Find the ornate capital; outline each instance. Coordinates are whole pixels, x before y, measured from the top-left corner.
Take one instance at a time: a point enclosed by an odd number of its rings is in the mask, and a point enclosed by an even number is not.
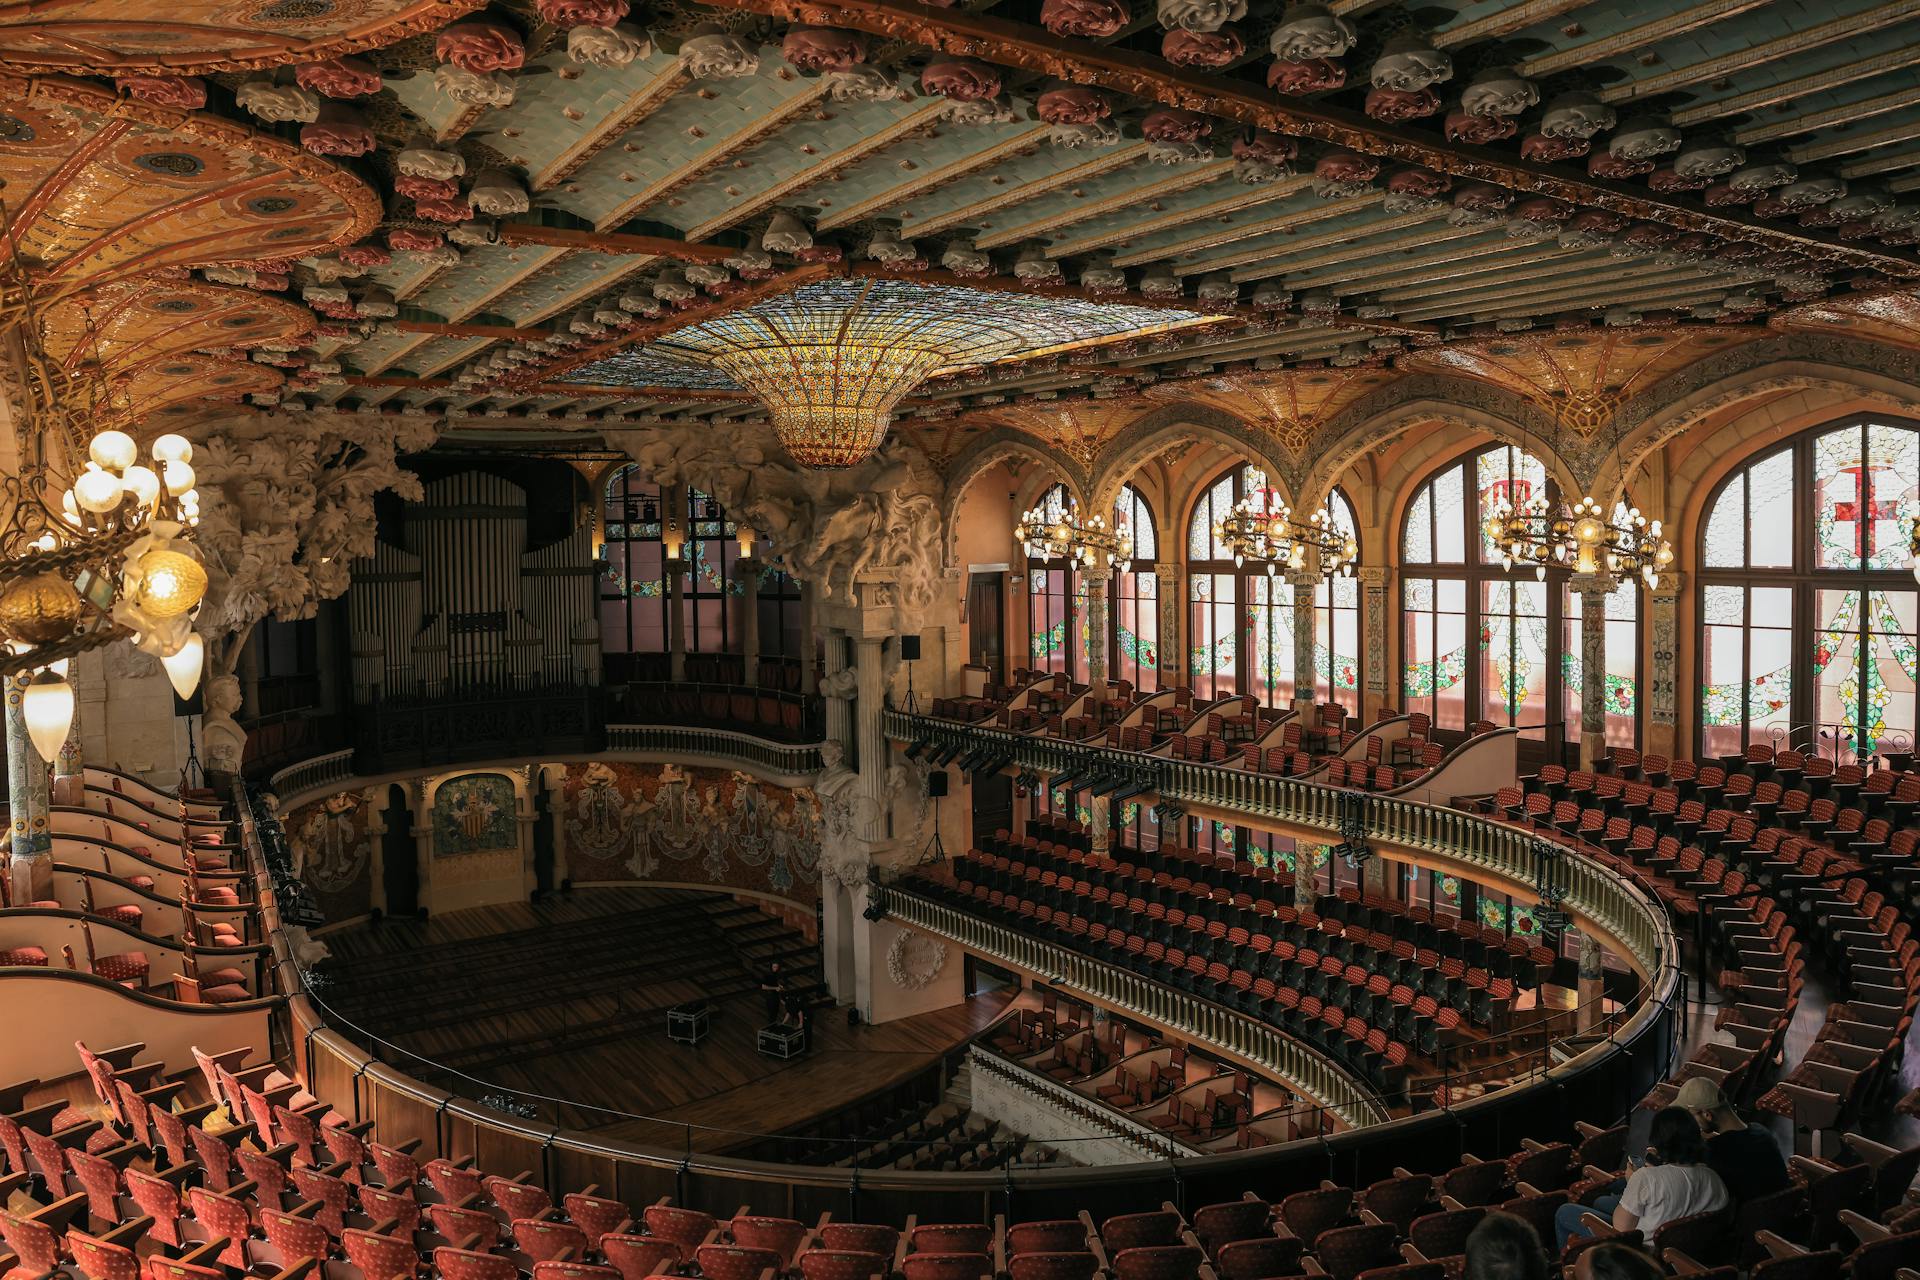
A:
[[[1582,595],[1583,599],[1591,595],[1603,598],[1613,592],[1620,584],[1621,579],[1605,574],[1575,574],[1568,579],[1571,590]]]
[[[1679,571],[1668,571],[1659,574],[1651,592],[1656,597],[1671,599],[1676,598],[1684,590],[1686,583],[1686,575]]]
[[[1389,581],[1391,571],[1386,566],[1372,565],[1355,568],[1354,577],[1367,589],[1384,589]]]

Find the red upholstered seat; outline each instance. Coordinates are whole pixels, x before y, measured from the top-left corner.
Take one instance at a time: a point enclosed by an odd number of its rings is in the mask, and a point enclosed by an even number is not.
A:
[[[648,1276],[668,1271],[681,1260],[680,1247],[674,1242],[657,1237],[628,1234],[603,1234],[598,1245],[609,1263],[617,1269],[623,1280],[644,1280]]]
[[[713,1243],[700,1245],[696,1250],[696,1258],[702,1276],[709,1280],[758,1280],[765,1271],[777,1272],[783,1265],[782,1256],[772,1250],[735,1245]]]
[[[584,1231],[597,1249],[603,1236],[630,1226],[633,1216],[625,1202],[579,1193],[568,1193],[563,1200],[563,1206],[568,1217]]]
[[[1200,1249],[1191,1245],[1175,1244],[1146,1246],[1121,1250],[1111,1258],[1115,1280],[1194,1280],[1205,1257]]]
[[[691,1259],[694,1250],[718,1228],[718,1221],[711,1215],[696,1210],[656,1203],[645,1210],[644,1219],[650,1234],[678,1245],[683,1259]]]
[[[985,1253],[954,1253],[916,1252],[908,1254],[904,1260],[902,1273],[906,1280],[980,1280],[993,1272],[993,1263]]]
[[[891,1258],[877,1253],[846,1249],[814,1248],[800,1255],[800,1269],[803,1280],[872,1280],[885,1274],[891,1268]],[[632,1276],[622,1280],[635,1280]]]
[[[1042,1251],[1016,1253],[1008,1259],[1008,1273],[1012,1280],[1091,1280],[1098,1273],[1098,1258],[1094,1254],[1084,1251]]]
[[[25,966],[38,967],[47,967],[48,957],[45,950],[36,945],[0,950],[0,967],[21,967]]]
[[[151,968],[148,956],[143,951],[130,951],[112,955],[97,957],[93,964],[93,973],[97,976],[116,982],[126,983],[139,981],[145,977]]]
[[[828,1221],[821,1230],[821,1241],[825,1248],[833,1251],[872,1253],[891,1258],[897,1245],[899,1232],[894,1228],[886,1225]]]
[[[1075,1252],[1084,1250],[1087,1237],[1087,1226],[1078,1219],[1059,1219],[1018,1224],[1008,1227],[1006,1245],[1009,1254]]]
[[[513,1261],[501,1256],[446,1247],[434,1249],[433,1264],[442,1280],[518,1280],[519,1272]]]
[[[28,1280],[53,1270],[59,1263],[59,1235],[45,1223],[0,1210],[0,1240],[4,1240],[7,1251],[16,1258],[16,1265],[0,1276],[0,1280]]]
[[[500,1221],[495,1216],[482,1210],[445,1204],[430,1204],[426,1206],[427,1216],[436,1233],[448,1240],[468,1241],[474,1249],[483,1252],[490,1250],[498,1243],[500,1235]]]
[[[522,1253],[535,1262],[582,1256],[588,1247],[588,1240],[585,1232],[575,1224],[541,1219],[515,1219],[512,1223],[513,1236]]]
[[[142,1269],[138,1259],[131,1249],[106,1242],[76,1230],[70,1230],[66,1237],[66,1244],[76,1263],[90,1280],[142,1280]]]
[[[783,1263],[792,1257],[809,1236],[809,1228],[798,1220],[756,1215],[738,1215],[731,1221],[730,1230],[734,1243],[751,1248],[767,1250],[779,1255]]]
[[[929,1224],[914,1227],[909,1236],[909,1249],[915,1253],[987,1253],[991,1246],[993,1235],[991,1228],[977,1224]]]
[[[536,1263],[533,1272],[534,1280],[621,1280],[620,1272],[611,1267],[570,1261],[547,1260]]]
[[[367,1280],[411,1280],[417,1273],[420,1259],[408,1239],[357,1229],[348,1229],[342,1233],[342,1244],[348,1259]]]

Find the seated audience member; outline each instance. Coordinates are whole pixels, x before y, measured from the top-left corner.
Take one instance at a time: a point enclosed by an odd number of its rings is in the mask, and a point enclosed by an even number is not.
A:
[[[1743,1204],[1763,1196],[1787,1189],[1792,1184],[1787,1165],[1776,1141],[1765,1130],[1748,1125],[1740,1119],[1716,1082],[1703,1077],[1686,1081],[1678,1091],[1673,1104],[1690,1112],[1706,1136],[1707,1164],[1721,1178],[1734,1204]]]
[[[1573,1280],[1664,1280],[1664,1271],[1645,1250],[1624,1243],[1603,1243],[1582,1251],[1573,1267]]]
[[[1609,1220],[1616,1231],[1640,1230],[1647,1239],[1665,1223],[1684,1216],[1716,1210],[1732,1203],[1725,1184],[1706,1162],[1706,1140],[1692,1114],[1679,1106],[1668,1106],[1654,1115],[1649,1134],[1650,1147],[1646,1164],[1596,1197],[1590,1206],[1571,1202],[1556,1211],[1556,1232],[1562,1253],[1571,1237],[1590,1234],[1581,1223],[1586,1213]]]
[[[1539,1237],[1529,1223],[1514,1215],[1497,1211],[1486,1214],[1469,1235],[1465,1244],[1465,1280],[1546,1280],[1548,1272],[1547,1258]]]

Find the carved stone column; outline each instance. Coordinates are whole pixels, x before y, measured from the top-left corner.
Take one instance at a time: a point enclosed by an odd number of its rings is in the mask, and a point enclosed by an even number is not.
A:
[[[1600,1020],[1602,1012],[1600,1002],[1604,989],[1603,947],[1594,936],[1582,934],[1578,956],[1576,1032],[1585,1032],[1593,1028]]]
[[[1089,684],[1097,695],[1103,689],[1108,678],[1109,666],[1108,578],[1089,572],[1084,579],[1085,593],[1085,611],[1080,623],[1087,641]]]
[[[853,691],[847,678],[846,637],[832,628],[824,632],[824,653],[825,677],[820,684],[820,692],[824,694],[825,730],[827,739],[840,743],[851,756],[854,749],[851,700]]]
[[[750,557],[742,557],[736,562],[735,572],[743,587],[742,602],[742,683],[749,688],[758,687],[758,668],[760,652],[759,613],[761,566],[759,561]]]
[[[1606,660],[1605,655],[1607,598],[1616,586],[1615,580],[1605,575],[1576,575],[1570,581],[1571,588],[1581,600],[1580,642],[1582,685],[1580,692],[1581,721],[1580,764],[1581,769],[1592,769],[1605,753]]]
[[[1316,704],[1317,668],[1315,660],[1315,609],[1316,591],[1321,581],[1319,574],[1312,572],[1297,572],[1284,575],[1286,581],[1291,585],[1293,598],[1295,709],[1304,717],[1311,718]]]
[[[816,654],[817,644],[815,614],[817,603],[816,589],[812,583],[802,583],[801,588],[801,620],[800,637],[801,693],[809,697],[816,695],[819,691],[819,670],[816,664]]]
[[[1377,718],[1382,708],[1397,705],[1397,696],[1389,680],[1390,616],[1388,601],[1391,573],[1386,566],[1365,566],[1354,570],[1362,592],[1362,634],[1364,685],[1361,707],[1363,720],[1370,723]]]
[[[23,674],[5,679],[5,732],[8,762],[10,825],[10,863],[8,871],[10,899],[16,906],[52,897],[53,870],[47,768],[36,753],[27,732],[22,697],[31,677]]]
[[[1677,750],[1677,666],[1678,638],[1676,618],[1678,598],[1685,586],[1685,574],[1669,571],[1659,575],[1649,595],[1650,665],[1641,686],[1647,699],[1645,752],[1672,756]]]
[[[860,823],[857,833],[869,841],[885,839],[889,797],[886,774],[890,755],[884,731],[885,665],[882,652],[883,638],[862,636],[855,642],[856,698],[853,708],[858,748],[859,790],[862,800],[857,817]]]
[[[1175,560],[1154,563],[1155,583],[1159,607],[1157,644],[1159,682],[1161,687],[1172,687],[1189,683],[1184,635],[1184,607],[1187,591],[1183,565]]]

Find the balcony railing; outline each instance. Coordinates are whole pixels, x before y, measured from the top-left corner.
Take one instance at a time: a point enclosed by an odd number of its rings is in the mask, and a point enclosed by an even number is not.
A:
[[[793,744],[769,741],[747,733],[713,728],[681,727],[669,725],[611,725],[606,730],[606,751],[613,754],[662,754],[677,760],[709,759],[728,764],[744,764],[773,774],[794,777],[813,775],[823,769],[819,743]]]
[[[1142,802],[1169,801],[1188,809],[1207,808],[1316,834],[1337,845],[1355,831],[1369,841],[1435,857],[1512,885],[1534,884],[1542,844],[1560,853],[1555,873],[1567,894],[1562,906],[1617,943],[1649,977],[1677,964],[1678,950],[1666,913],[1647,895],[1609,869],[1535,833],[1475,815],[1403,798],[1361,792],[1219,765],[1195,763],[1106,747],[1071,742],[888,710],[885,731],[895,740],[928,742],[936,750],[957,745],[995,762],[1050,777],[1093,773],[1136,778],[1147,787],[1137,795]]]
[[[886,911],[900,922],[947,939],[977,955],[1041,976],[1054,985],[1181,1033],[1199,1046],[1241,1061],[1286,1084],[1354,1129],[1383,1122],[1389,1115],[1380,1099],[1326,1057],[1262,1022],[1142,976],[964,912],[898,885],[881,890]]]

